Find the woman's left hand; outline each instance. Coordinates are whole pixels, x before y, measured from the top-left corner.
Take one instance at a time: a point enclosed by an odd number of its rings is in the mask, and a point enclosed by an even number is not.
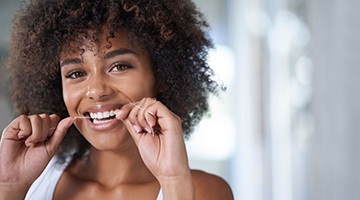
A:
[[[177,178],[189,175],[190,171],[188,164],[188,160],[182,131],[181,119],[160,102],[152,98],[144,98],[140,101],[135,103],[130,103],[125,105],[120,109],[116,111],[116,118],[122,120],[133,138],[139,150],[141,156],[145,164],[159,181],[159,182]]]

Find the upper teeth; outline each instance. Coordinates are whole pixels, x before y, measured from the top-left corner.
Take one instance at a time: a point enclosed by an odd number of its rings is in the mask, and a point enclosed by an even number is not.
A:
[[[94,119],[101,119],[115,116],[115,110],[109,110],[111,111],[100,112],[94,113],[90,113],[90,117]]]

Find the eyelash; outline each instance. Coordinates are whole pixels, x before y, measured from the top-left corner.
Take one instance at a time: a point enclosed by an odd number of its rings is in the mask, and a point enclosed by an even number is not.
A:
[[[113,71],[114,69],[118,71],[123,71],[128,69],[132,67],[129,65],[117,63],[118,64],[114,64],[110,69],[110,71]]]
[[[110,68],[109,72],[113,71],[114,70],[120,71],[124,71],[132,67],[129,65],[123,64],[117,63],[119,64],[115,64]],[[76,79],[81,77],[85,75],[85,72],[79,71],[75,71],[68,73],[65,77],[65,78]]]
[[[80,71],[73,71],[75,72],[70,72],[69,74],[65,76],[66,78],[75,79],[83,76],[85,73]]]

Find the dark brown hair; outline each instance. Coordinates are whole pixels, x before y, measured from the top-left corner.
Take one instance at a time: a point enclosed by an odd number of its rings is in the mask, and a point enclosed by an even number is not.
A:
[[[17,114],[23,114],[56,113],[62,118],[67,117],[68,113],[63,100],[59,61],[59,56],[63,46],[75,41],[80,47],[87,38],[97,42],[99,37],[104,31],[104,27],[110,27],[109,38],[113,37],[115,32],[121,30],[128,33],[130,42],[135,42],[149,53],[152,63],[158,94],[157,98],[182,119],[184,135],[188,136],[195,126],[208,111],[208,94],[217,92],[218,84],[212,80],[213,73],[206,62],[208,49],[212,47],[212,43],[207,34],[208,25],[191,0],[33,0],[28,3],[24,3],[14,17],[10,43],[9,67],[12,97]],[[73,125],[69,130],[58,152],[63,158],[70,153],[82,156],[90,146]]]

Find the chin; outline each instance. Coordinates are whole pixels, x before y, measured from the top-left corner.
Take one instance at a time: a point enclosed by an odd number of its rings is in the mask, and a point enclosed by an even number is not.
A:
[[[99,151],[123,151],[135,145],[135,144],[132,138],[129,133],[124,134],[122,133],[108,133],[106,134],[100,134],[88,140],[92,147],[98,150]]]

